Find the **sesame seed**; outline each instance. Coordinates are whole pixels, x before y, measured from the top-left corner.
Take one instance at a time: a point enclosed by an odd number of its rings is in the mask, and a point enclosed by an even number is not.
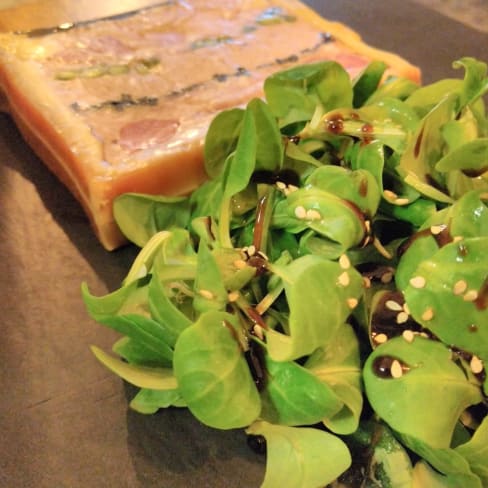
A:
[[[477,300],[478,296],[478,292],[479,291],[471,289],[473,290],[469,290],[464,294],[463,299],[464,301],[471,302]]]
[[[465,410],[466,411],[463,411],[460,417],[460,419],[461,423],[465,426],[473,426],[475,423],[476,422],[473,416],[469,411]]]
[[[281,181],[277,181],[276,183],[276,187],[280,190],[282,190],[286,189],[286,185],[285,183]]]
[[[320,220],[322,219],[322,215],[317,210],[313,209],[310,209],[306,211],[306,216],[307,220]]]
[[[247,250],[247,254],[250,256],[254,256],[255,252],[256,254],[256,249],[254,245],[249,245],[251,246],[248,246]]]
[[[137,278],[142,278],[146,276],[148,271],[146,265],[144,264],[143,263],[139,270],[137,274]]]
[[[298,187],[294,185],[290,184],[287,187],[288,193],[292,193],[298,190]]]
[[[423,321],[428,321],[432,320],[434,316],[434,312],[431,306],[423,312],[421,317]]]
[[[402,336],[404,339],[405,340],[410,343],[414,341],[415,336],[414,332],[411,330],[408,329],[403,331]]]
[[[395,204],[400,205],[405,205],[411,202],[410,201],[408,198],[396,198],[394,201]]]
[[[454,296],[455,295],[462,295],[467,289],[467,282],[464,280],[459,280],[454,284],[453,289]]]
[[[404,311],[402,311],[397,314],[396,319],[397,324],[403,324],[407,322],[409,318],[409,315]]]
[[[364,287],[367,288],[371,288],[371,279],[365,276],[363,278]]]
[[[263,259],[267,261],[269,261],[269,259],[267,255],[263,252],[262,251],[258,251],[256,254]]]
[[[464,237],[462,236],[454,236],[453,238],[453,242],[456,243],[464,239]]]
[[[366,229],[367,233],[370,233],[371,229],[371,222],[369,220],[365,220],[364,224]]]
[[[264,336],[262,327],[260,325],[256,324],[253,327],[253,332],[259,339],[264,340]]]
[[[358,300],[356,298],[352,298],[352,297],[347,299],[347,304],[350,309],[354,309],[358,304]]]
[[[307,211],[306,210],[303,206],[297,206],[295,209],[294,213],[297,218],[300,219],[305,219],[307,215]]]
[[[388,339],[387,335],[383,333],[375,334],[373,338],[375,343],[381,344],[385,343]]]
[[[409,282],[412,287],[419,289],[424,287],[426,283],[426,281],[424,277],[420,276],[416,276],[412,278],[411,278]]]
[[[204,298],[210,300],[214,298],[214,295],[210,290],[202,289],[197,292]]]
[[[234,267],[238,269],[244,269],[247,265],[245,261],[241,259],[238,259],[233,262]]]
[[[403,376],[403,369],[401,364],[398,360],[394,360],[391,365],[390,371],[393,378],[397,379]]]
[[[390,190],[385,190],[384,189],[383,194],[387,199],[395,200],[394,199],[398,198],[398,196],[397,194]]]
[[[470,362],[470,366],[471,370],[474,374],[478,374],[482,372],[484,367],[483,363],[481,359],[474,355],[473,355]]]
[[[343,254],[342,254],[339,259],[339,264],[342,269],[349,269],[351,265],[350,261],[347,255]]]
[[[385,303],[385,307],[390,310],[393,311],[402,311],[403,309],[403,307],[397,302],[393,300],[387,300]]]
[[[240,295],[238,291],[233,291],[228,294],[228,298],[229,302],[233,302],[237,301]]]
[[[339,284],[343,286],[348,286],[350,283],[350,279],[349,274],[345,271],[339,275],[338,280]]]
[[[405,302],[403,305],[403,309],[406,313],[410,315],[411,314],[410,309],[407,303]]]
[[[386,284],[390,283],[393,279],[393,273],[391,272],[384,272],[386,273],[382,274],[380,281],[384,284]]]
[[[434,225],[430,227],[430,230],[431,234],[435,235],[439,235],[446,227],[445,225]]]

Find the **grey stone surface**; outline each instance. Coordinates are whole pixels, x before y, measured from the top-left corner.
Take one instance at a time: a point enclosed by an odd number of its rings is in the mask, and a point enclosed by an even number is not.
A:
[[[418,3],[430,8],[480,31],[488,33],[488,0],[414,0]]]

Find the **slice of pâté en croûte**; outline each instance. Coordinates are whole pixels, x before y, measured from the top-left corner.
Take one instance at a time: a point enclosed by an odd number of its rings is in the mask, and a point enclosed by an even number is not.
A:
[[[419,70],[398,56],[367,46],[355,32],[341,24],[325,20],[297,0],[222,0],[167,1],[123,16],[76,24],[63,28],[0,35],[0,87],[3,91],[4,103],[28,144],[80,201],[104,247],[111,250],[125,242],[113,218],[112,201],[118,195],[129,192],[175,195],[191,191],[205,179],[203,164],[203,140],[210,121],[221,110],[241,105],[255,96],[262,96],[263,80],[273,72],[299,64],[324,60],[338,60],[354,77],[374,58],[387,62],[390,72],[419,81]]]

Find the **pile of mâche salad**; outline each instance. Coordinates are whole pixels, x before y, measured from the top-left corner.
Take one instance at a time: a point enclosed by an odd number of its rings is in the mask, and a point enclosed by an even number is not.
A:
[[[250,445],[266,454],[266,470],[262,486],[296,488],[332,486],[417,488],[447,487],[480,488],[488,485],[488,384],[485,367],[488,357],[488,124],[483,96],[488,92],[487,64],[467,57],[453,62],[461,76],[421,86],[400,77],[384,77],[385,63],[373,62],[353,80],[341,65],[331,61],[299,66],[270,76],[264,83],[265,98],[217,114],[205,139],[205,167],[210,179],[186,198],[125,194],[116,199],[113,212],[123,234],[141,249],[120,288],[102,297],[93,296],[85,283],[82,294],[91,318],[121,333],[111,355],[94,346],[92,351],[103,364],[139,389],[129,406],[146,415],[167,407],[188,408],[198,421],[217,429],[246,429]]]

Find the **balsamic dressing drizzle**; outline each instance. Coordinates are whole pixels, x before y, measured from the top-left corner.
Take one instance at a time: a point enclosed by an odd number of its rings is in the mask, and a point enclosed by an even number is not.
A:
[[[265,386],[267,376],[266,371],[264,366],[264,356],[261,345],[260,345],[254,341],[249,341],[249,348],[244,352],[244,356],[246,360],[253,379],[255,384],[258,391],[262,391]]]
[[[411,236],[404,242],[398,247],[397,254],[400,258],[409,248],[416,241],[423,238],[428,237],[433,237],[438,247],[440,248],[454,241],[448,226],[444,226],[441,231],[433,234],[431,229],[427,228],[417,232]]]

